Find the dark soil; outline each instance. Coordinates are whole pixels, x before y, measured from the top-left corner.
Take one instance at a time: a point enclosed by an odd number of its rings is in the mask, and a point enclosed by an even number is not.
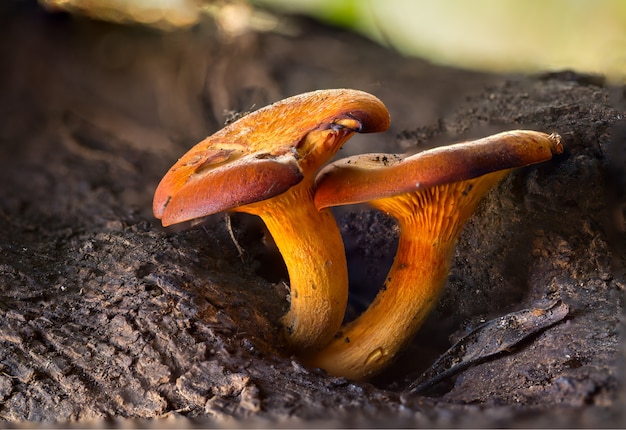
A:
[[[226,39],[209,21],[188,31],[166,33],[102,23],[64,15],[48,15],[29,2],[9,2],[0,5],[0,146],[0,418],[7,424],[25,421],[68,421],[168,418],[160,425],[238,425],[243,419],[255,426],[624,426],[626,397],[620,389],[624,366],[622,299],[626,285],[626,99],[624,89],[610,86],[600,77],[566,72],[532,76],[502,76],[441,67],[399,55],[352,34],[293,17],[297,35],[252,32]],[[162,229],[151,213],[152,193],[163,174],[189,147],[221,127],[231,111],[248,111],[293,94],[336,86],[363,89],[381,97],[391,112],[393,125],[389,133],[353,137],[339,155],[370,151],[406,151],[454,142],[507,129],[526,128],[562,134],[565,152],[551,161],[514,172],[487,197],[462,234],[446,290],[438,306],[412,344],[388,371],[369,383],[355,383],[302,367],[279,342],[277,321],[287,307],[284,269],[258,221],[249,217],[232,217],[232,231],[245,252],[240,256],[222,214],[188,229]],[[404,388],[455,341],[482,322],[529,307],[538,300],[558,298],[571,308],[566,319],[418,395],[407,395]],[[392,259],[396,239],[393,221],[362,206],[337,211],[349,258],[352,291],[350,315],[358,313],[375,292]]]

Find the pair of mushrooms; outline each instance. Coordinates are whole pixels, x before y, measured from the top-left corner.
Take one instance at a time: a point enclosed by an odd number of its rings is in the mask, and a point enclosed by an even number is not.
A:
[[[547,160],[562,150],[559,136],[532,131],[510,131],[474,141],[432,149],[410,156],[390,154],[363,154],[340,160],[321,168],[354,133],[382,132],[390,126],[389,112],[381,101],[367,92],[345,89],[316,91],[291,97],[268,106],[239,119],[193,147],[166,174],[156,190],[153,205],[154,214],[166,226],[224,211],[246,212],[262,217],[285,261],[290,279],[291,308],[282,319],[286,340],[306,365],[323,368],[331,374],[361,381],[378,373],[413,336],[433,306],[446,280],[456,239],[482,197],[512,169]],[[397,219],[400,229],[397,253],[384,285],[369,308],[357,319],[342,326],[348,295],[347,265],[341,234],[328,207],[365,202]]]

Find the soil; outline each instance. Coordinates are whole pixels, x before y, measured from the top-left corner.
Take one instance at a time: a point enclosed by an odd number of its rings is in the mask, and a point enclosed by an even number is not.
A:
[[[159,426],[220,425],[282,426],[430,426],[625,426],[623,385],[625,356],[623,298],[626,285],[626,90],[606,83],[603,78],[566,71],[533,76],[488,74],[439,66],[403,56],[350,33],[301,18],[287,17],[290,33],[252,31],[228,38],[209,20],[189,30],[167,33],[44,12],[30,2],[13,1],[0,5],[0,59],[0,304],[0,418],[5,426],[26,421],[82,425],[93,422],[116,424],[159,418]],[[459,240],[447,286],[438,305],[415,340],[384,374],[367,383],[357,383],[303,367],[286,350],[279,337],[278,320],[288,306],[285,270],[260,222],[251,217],[218,215],[185,228],[162,229],[151,213],[152,194],[164,172],[191,146],[221,127],[232,113],[250,111],[287,96],[315,89],[345,87],[367,90],[384,100],[392,115],[392,127],[387,133],[354,137],[339,156],[362,152],[402,152],[446,144],[507,129],[526,128],[562,134],[565,151],[551,161],[516,171],[486,197]],[[529,336],[514,346],[458,372],[423,393],[411,394],[405,389],[453,343],[483,323],[555,298],[570,307],[566,318]],[[348,315],[357,315],[374,295],[392,260],[397,239],[394,221],[360,205],[335,212],[346,242],[352,291]]]

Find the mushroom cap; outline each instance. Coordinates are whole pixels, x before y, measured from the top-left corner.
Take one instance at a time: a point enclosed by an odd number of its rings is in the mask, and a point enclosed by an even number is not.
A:
[[[318,209],[334,206],[361,203],[420,190],[435,186],[474,178],[496,171],[515,168],[545,161],[563,151],[560,136],[556,134],[548,134],[532,131],[516,130],[501,133],[473,141],[435,148],[412,155],[380,154],[362,154],[342,159],[330,164],[320,171],[316,180],[315,204]]]
[[[268,199],[284,192],[315,172],[334,155],[344,142],[356,132],[364,133],[385,131],[389,126],[390,120],[388,111],[382,102],[372,95],[362,91],[347,89],[333,89],[316,91],[287,98],[251,113],[230,124],[197,144],[178,160],[162,179],[155,192],[153,203],[153,213],[166,226]]]

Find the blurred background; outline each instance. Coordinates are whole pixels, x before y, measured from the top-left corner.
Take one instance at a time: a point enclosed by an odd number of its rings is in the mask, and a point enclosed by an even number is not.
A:
[[[482,70],[513,72],[519,71],[526,72],[567,69],[597,74],[605,74],[613,80],[622,79],[626,72],[626,1],[620,0],[475,0],[471,1],[453,0],[371,0],[367,1],[357,0],[255,0],[256,4],[312,15],[324,20],[348,27],[395,48],[404,54],[423,57],[437,63]]]
[[[532,72],[570,69],[586,73],[606,75],[613,83],[622,83],[626,74],[626,0],[475,0],[471,1],[451,0],[168,0],[39,0],[49,7],[81,11],[105,20],[139,22],[168,29],[191,26],[205,13],[218,18],[230,32],[249,25],[268,30],[279,24],[271,15],[252,8],[258,8],[310,16],[331,24],[351,29],[407,55],[425,58],[435,63],[470,69],[503,72]]]

